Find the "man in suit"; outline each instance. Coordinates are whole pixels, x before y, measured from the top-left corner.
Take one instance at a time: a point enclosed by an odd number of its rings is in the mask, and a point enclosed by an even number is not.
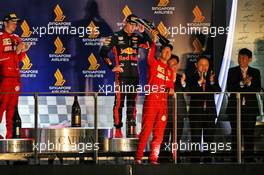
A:
[[[190,80],[189,84],[190,92],[204,92],[203,94],[190,94],[190,107],[189,116],[191,131],[191,140],[192,144],[197,144],[197,145],[201,143],[201,139],[202,131],[203,129],[203,143],[210,145],[213,141],[214,132],[216,115],[216,108],[214,98],[214,94],[205,92],[209,92],[222,92],[215,74],[211,71],[209,71],[209,58],[205,56],[201,56],[197,58],[196,66],[196,70],[193,75],[190,76]],[[212,158],[205,158],[197,148],[197,146],[192,147],[192,151],[198,151],[200,156],[192,159],[193,163],[194,162],[200,161],[200,157],[204,157],[204,162],[210,162]],[[203,150],[206,152],[211,150]]]
[[[241,127],[242,137],[244,137],[244,147],[246,159],[245,160],[246,162],[250,162],[254,160],[252,156],[254,151],[254,129],[256,121],[256,116],[259,115],[259,111],[257,99],[255,94],[244,94],[247,92],[261,92],[261,78],[259,70],[248,66],[252,59],[252,53],[248,48],[244,48],[239,51],[238,57],[238,61],[239,65],[230,69],[228,74],[227,87],[227,92],[242,92],[240,97],[241,101]],[[231,94],[229,98],[227,113],[228,113],[232,130],[231,129],[232,143],[232,151],[235,155],[237,146],[236,145],[236,136],[237,132],[236,127],[237,127],[236,123],[237,117],[236,112],[237,114],[236,103],[236,94]],[[236,161],[236,157],[231,160]]]

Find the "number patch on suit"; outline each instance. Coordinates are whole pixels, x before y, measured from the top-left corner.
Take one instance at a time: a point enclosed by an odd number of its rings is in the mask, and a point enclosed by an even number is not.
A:
[[[1,41],[3,42],[3,46],[11,45],[12,43],[10,38],[5,38]]]

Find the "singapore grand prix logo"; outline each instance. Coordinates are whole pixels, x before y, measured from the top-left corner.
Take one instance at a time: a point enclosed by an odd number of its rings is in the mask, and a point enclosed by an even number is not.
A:
[[[174,13],[175,9],[175,7],[173,6],[168,6],[170,2],[170,0],[159,0],[158,5],[153,7],[152,8],[153,13],[156,15],[172,15]]]
[[[20,72],[22,78],[35,78],[37,76],[38,72],[38,70],[32,69],[31,69],[33,65],[31,62],[30,58],[29,58],[28,54],[25,54],[25,56],[23,60],[22,59],[22,64],[23,64],[21,69]]]
[[[106,71],[104,70],[98,70],[100,66],[100,65],[97,60],[97,59],[93,53],[91,53],[87,60],[89,65],[87,69],[82,71],[83,74],[85,78],[103,78],[106,73]]]

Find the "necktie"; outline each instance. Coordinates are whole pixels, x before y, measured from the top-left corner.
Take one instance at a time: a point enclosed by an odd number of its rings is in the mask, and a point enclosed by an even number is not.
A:
[[[247,76],[247,70],[244,68],[241,69],[242,73],[243,81]],[[246,102],[245,98],[243,95],[242,102],[243,107],[244,106]]]
[[[202,83],[202,87],[204,93],[206,90],[206,82],[204,81]],[[205,111],[207,106],[206,101],[207,100],[204,101],[203,110]]]

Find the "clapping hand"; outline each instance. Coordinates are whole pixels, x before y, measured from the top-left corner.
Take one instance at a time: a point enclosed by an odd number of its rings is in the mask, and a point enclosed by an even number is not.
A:
[[[216,74],[212,71],[211,70],[210,77],[210,81],[211,83],[215,82],[215,80]]]
[[[186,84],[186,76],[183,72],[181,79],[181,83],[182,85]]]

